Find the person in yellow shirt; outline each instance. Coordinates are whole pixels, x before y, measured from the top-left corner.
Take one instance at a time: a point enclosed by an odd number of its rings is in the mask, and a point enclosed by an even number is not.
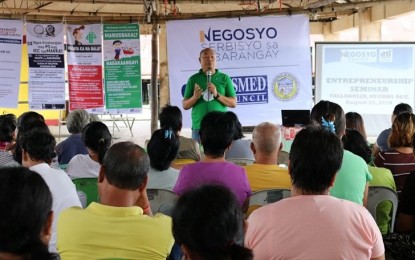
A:
[[[252,138],[251,149],[254,155],[255,163],[244,167],[245,168],[252,192],[265,189],[274,189],[278,188],[283,189],[290,189],[292,188],[290,177],[288,173],[288,169],[277,166],[277,162],[278,154],[282,148],[281,139],[281,131],[280,127],[269,122],[263,122],[254,128]]]
[[[171,231],[171,218],[160,214],[151,217],[151,211],[146,191],[146,187],[148,179],[147,174],[149,167],[149,159],[143,148],[131,142],[119,142],[110,147],[105,156],[98,177],[98,187],[100,203],[91,203],[86,209],[72,208],[62,212],[58,220],[58,238],[57,247],[62,260],[69,259],[135,259],[164,260],[169,254],[173,245],[174,241]]]

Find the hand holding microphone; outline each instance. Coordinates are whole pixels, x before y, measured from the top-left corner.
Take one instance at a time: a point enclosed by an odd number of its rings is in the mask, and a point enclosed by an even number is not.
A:
[[[210,94],[211,93],[212,93],[214,98],[217,98],[218,94],[216,88],[216,86],[211,82],[212,76],[212,72],[211,70],[207,70],[206,72],[207,80],[207,88]],[[210,98],[209,99],[210,101]]]

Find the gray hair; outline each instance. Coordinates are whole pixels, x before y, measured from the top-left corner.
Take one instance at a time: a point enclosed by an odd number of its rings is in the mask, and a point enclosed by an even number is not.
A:
[[[87,111],[80,109],[76,109],[78,110],[74,110],[69,113],[66,119],[67,128],[70,134],[76,134],[81,133],[85,125],[92,121],[97,121],[95,120],[91,120],[91,116],[90,115]]]

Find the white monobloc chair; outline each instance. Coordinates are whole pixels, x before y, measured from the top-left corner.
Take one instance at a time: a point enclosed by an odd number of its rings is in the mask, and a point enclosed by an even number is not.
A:
[[[376,221],[376,209],[379,204],[380,203],[384,201],[391,201],[392,205],[391,213],[390,232],[393,232],[395,221],[398,205],[398,196],[396,192],[392,189],[386,187],[378,186],[371,186],[373,187],[369,187],[367,207],[368,210]]]

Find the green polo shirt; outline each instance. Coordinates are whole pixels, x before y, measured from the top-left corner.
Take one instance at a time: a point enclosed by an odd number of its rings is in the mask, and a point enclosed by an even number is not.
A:
[[[193,96],[194,88],[196,83],[201,87],[204,93],[194,105],[192,109],[192,129],[196,130],[200,129],[200,125],[203,118],[208,112],[215,111],[227,112],[227,107],[217,100],[213,98],[212,92],[207,93],[207,77],[205,73],[200,69],[199,72],[191,76],[188,81],[185,89],[184,98],[187,99],[191,98]],[[216,87],[219,94],[224,96],[231,97],[236,97],[234,86],[229,76],[217,70],[211,77],[211,81]]]

